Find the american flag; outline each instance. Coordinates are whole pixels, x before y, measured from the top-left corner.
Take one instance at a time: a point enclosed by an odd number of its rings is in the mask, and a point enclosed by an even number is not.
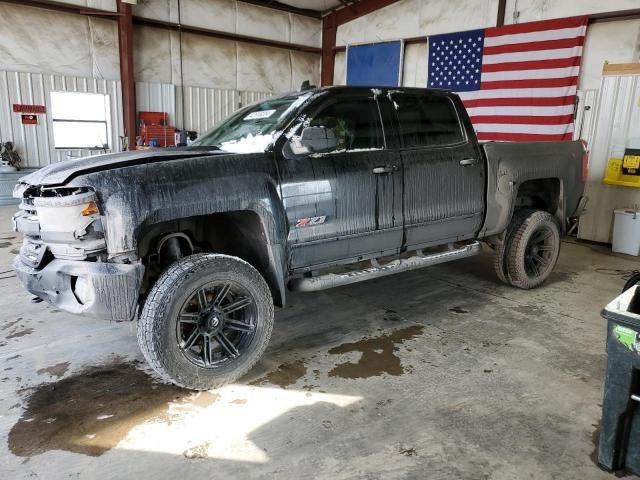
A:
[[[434,88],[445,88],[458,92],[467,109],[480,140],[525,141],[571,140],[573,136],[574,110],[581,59],[588,17],[573,17],[433,36],[429,38],[428,86]]]

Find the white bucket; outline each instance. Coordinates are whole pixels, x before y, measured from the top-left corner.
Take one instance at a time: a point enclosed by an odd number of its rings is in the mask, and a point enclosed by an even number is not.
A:
[[[632,210],[622,209],[614,209],[615,216],[612,243],[612,251],[618,253],[622,253],[635,256],[640,256],[640,212]]]

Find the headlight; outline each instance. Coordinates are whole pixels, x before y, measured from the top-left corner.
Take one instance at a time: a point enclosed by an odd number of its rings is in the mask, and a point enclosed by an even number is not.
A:
[[[84,235],[88,226],[100,217],[96,201],[96,196],[94,192],[85,192],[75,195],[71,195],[59,197],[38,197],[34,198],[34,206],[36,210],[41,229],[44,232],[52,233],[56,232],[65,233],[73,233],[75,238],[79,238]]]

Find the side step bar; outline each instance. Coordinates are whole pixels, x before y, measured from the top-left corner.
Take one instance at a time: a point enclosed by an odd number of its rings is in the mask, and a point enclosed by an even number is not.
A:
[[[402,272],[408,271],[476,255],[481,252],[481,243],[476,241],[459,248],[426,255],[422,250],[416,251],[414,255],[408,258],[395,260],[382,266],[375,260],[371,260],[371,267],[366,269],[347,272],[338,274],[332,273],[311,277],[293,279],[288,283],[291,290],[307,292],[321,290],[368,280]]]

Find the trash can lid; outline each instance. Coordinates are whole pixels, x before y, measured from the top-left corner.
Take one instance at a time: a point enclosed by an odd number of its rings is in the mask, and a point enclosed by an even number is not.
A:
[[[635,209],[623,208],[617,208],[619,209],[614,209],[614,213],[616,214],[627,215],[636,215],[640,216],[640,211],[634,210]]]
[[[640,328],[640,285],[635,285],[621,294],[603,308],[601,314],[603,318],[635,327]]]

